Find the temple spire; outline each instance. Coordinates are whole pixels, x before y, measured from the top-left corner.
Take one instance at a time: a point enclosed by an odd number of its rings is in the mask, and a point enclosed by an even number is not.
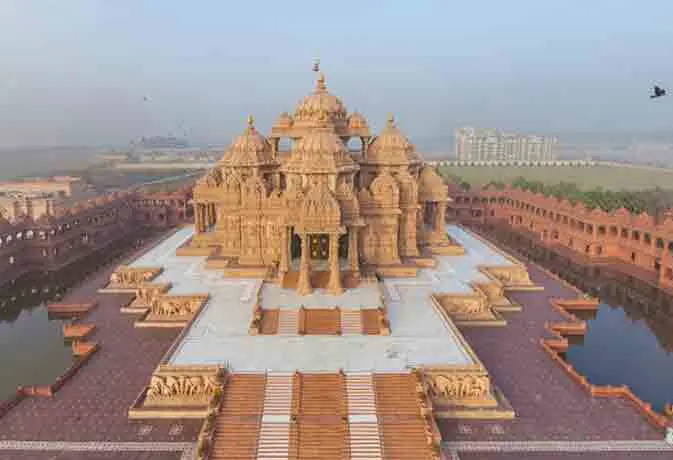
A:
[[[255,129],[254,124],[254,119],[252,115],[248,115],[247,120],[248,129],[252,131],[256,130]]]
[[[391,113],[388,114],[387,123],[387,127],[393,128],[394,126],[395,128],[395,122],[394,115]]]

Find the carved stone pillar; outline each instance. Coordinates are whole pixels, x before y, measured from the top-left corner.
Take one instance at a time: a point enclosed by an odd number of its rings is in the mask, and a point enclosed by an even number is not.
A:
[[[438,208],[437,207],[438,219],[439,223],[441,232],[444,232],[446,227],[446,209],[447,203],[443,202],[441,202],[437,204]]]
[[[201,223],[202,214],[201,205],[200,203],[196,203],[194,207],[195,215],[195,227],[196,233],[202,233],[203,231]]]
[[[357,238],[358,228],[356,227],[352,227],[349,229],[348,254],[348,260],[349,266],[351,271],[355,274],[359,273],[358,243],[358,236]]]
[[[283,230],[283,234],[281,238],[280,258],[279,269],[280,273],[283,275],[289,271],[289,237],[289,229],[285,228]]]
[[[329,234],[329,241],[330,245],[329,250],[329,265],[330,275],[327,287],[327,291],[329,294],[338,295],[344,292],[341,282],[340,270],[339,266],[338,243],[339,234]]]
[[[442,212],[442,204],[438,202],[433,202],[433,232],[439,233],[443,231],[444,225],[443,220],[444,212]]]
[[[304,233],[301,236],[301,255],[298,280],[297,285],[297,293],[300,295],[306,295],[311,293],[312,289],[310,281],[310,245],[308,237],[308,234]]]
[[[214,203],[210,203],[209,205],[210,209],[210,220],[209,225],[211,226],[215,225],[217,219],[216,216],[216,206]]]
[[[208,231],[210,227],[211,223],[211,204],[209,203],[205,203],[204,206],[204,211],[205,209],[204,216],[204,226],[206,231]]]

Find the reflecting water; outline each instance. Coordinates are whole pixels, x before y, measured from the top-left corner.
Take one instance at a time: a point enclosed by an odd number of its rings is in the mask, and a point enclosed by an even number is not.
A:
[[[584,337],[568,337],[570,347],[564,357],[593,384],[615,385],[626,384],[643,400],[652,404],[653,408],[661,412],[665,403],[673,403],[673,299],[656,288],[627,275],[611,272],[604,267],[591,267],[578,264],[559,254],[550,253],[536,242],[509,231],[503,231],[490,234],[520,255],[535,261],[586,292],[600,296],[602,303],[598,311],[592,314],[586,313],[576,315],[587,322],[588,330]]]
[[[567,360],[582,374],[586,376],[591,383],[616,385],[621,384],[629,385],[634,393],[660,411],[667,402],[673,402],[673,353],[667,351],[650,328],[645,319],[630,318],[623,308],[602,303],[595,319],[587,320],[588,330],[582,344],[571,344],[566,355]]]
[[[72,355],[69,346],[64,342],[62,334],[62,325],[65,321],[57,320],[49,320],[45,303],[40,303],[30,308],[19,311],[18,317],[13,315],[12,321],[0,321],[0,399],[4,399],[15,391],[18,385],[43,384],[50,383],[68,367],[72,360]]]
[[[136,246],[139,236],[135,235],[116,243],[110,248],[93,253],[78,261],[74,266],[68,267],[55,274],[34,274],[23,277],[15,282],[0,289],[0,401],[11,395],[19,385],[47,384],[52,382],[65,371],[72,361],[71,345],[65,341],[62,334],[62,326],[71,320],[49,319],[45,303],[60,299],[70,289],[88,276],[107,265],[119,262],[119,258],[127,251]],[[147,237],[149,233],[140,236]]]

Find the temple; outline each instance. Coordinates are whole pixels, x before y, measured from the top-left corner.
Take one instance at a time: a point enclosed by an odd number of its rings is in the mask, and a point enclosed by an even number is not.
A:
[[[394,273],[408,273],[426,246],[438,253],[448,242],[444,228],[444,214],[448,200],[446,187],[433,168],[424,168],[413,146],[396,125],[392,115],[378,137],[371,134],[366,120],[358,113],[348,114],[341,100],[327,91],[322,73],[313,92],[298,104],[293,116],[283,112],[274,124],[268,137],[264,137],[255,127],[251,116],[243,134],[234,141],[216,167],[200,180],[194,190],[196,234],[190,244],[191,252],[183,247],[183,253],[206,254],[226,265],[228,269],[245,275],[273,273],[283,285],[294,285],[300,294],[309,294],[316,283],[323,283],[330,293],[342,293],[344,280],[358,280],[363,268]],[[352,139],[359,141],[357,150],[351,151],[347,146]],[[280,145],[288,139],[290,146],[288,151],[281,150]]]
[[[136,328],[179,328],[183,330],[158,364],[150,380],[129,409],[130,418],[205,418],[199,448],[214,458],[385,458],[438,459],[440,438],[436,418],[510,418],[515,416],[505,397],[492,385],[489,374],[457,327],[506,325],[501,313],[520,309],[505,297],[505,290],[535,290],[524,265],[466,231],[444,223],[449,191],[434,169],[424,166],[414,148],[390,117],[378,137],[371,134],[364,118],[356,113],[348,114],[342,102],[328,92],[321,74],[312,93],[299,103],[293,116],[282,113],[266,138],[255,127],[251,116],[243,134],[236,138],[215,167],[199,180],[194,190],[195,225],[180,228],[130,264],[116,268],[103,292],[136,294],[121,312],[137,314]],[[240,425],[241,416],[251,423]]]

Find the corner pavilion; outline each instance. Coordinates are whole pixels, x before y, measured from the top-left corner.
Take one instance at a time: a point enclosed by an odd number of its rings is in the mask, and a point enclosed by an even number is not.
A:
[[[243,459],[285,458],[290,459],[438,459],[440,438],[434,418],[506,418],[515,416],[505,399],[492,385],[488,373],[457,327],[505,325],[501,312],[518,309],[504,296],[507,290],[534,289],[524,265],[463,229],[445,223],[447,188],[433,169],[425,166],[391,116],[379,136],[371,136],[366,120],[357,113],[348,114],[340,99],[329,93],[321,74],[312,93],[299,103],[293,115],[282,113],[266,138],[256,130],[252,118],[215,167],[198,182],[194,191],[196,225],[179,229],[129,265],[117,267],[104,291],[135,293],[134,300],[122,310],[139,315],[135,327],[183,329],[129,410],[130,418],[206,418],[202,436],[212,458]],[[346,148],[351,138],[360,141],[357,152]],[[289,139],[290,151],[280,150],[282,139]]]

